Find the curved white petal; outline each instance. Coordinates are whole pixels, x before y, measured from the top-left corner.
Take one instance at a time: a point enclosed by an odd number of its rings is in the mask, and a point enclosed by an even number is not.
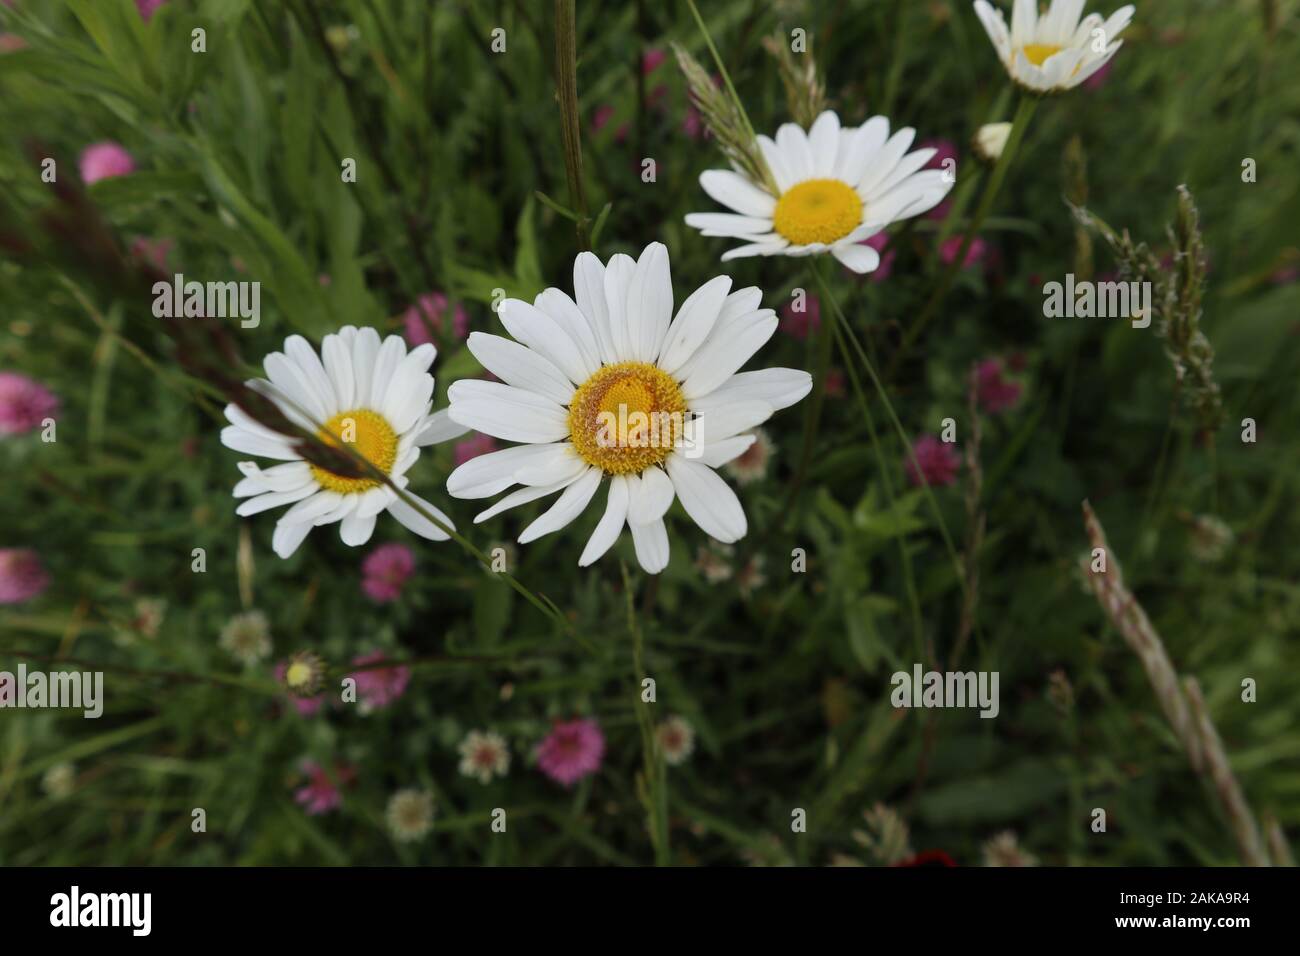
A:
[[[668,473],[678,497],[687,513],[707,534],[724,543],[733,543],[743,537],[747,530],[747,521],[736,495],[721,477],[705,464],[687,459],[680,455],[671,455],[666,462]]]
[[[673,484],[669,477],[660,467],[650,467],[641,473],[638,481],[629,483],[628,523],[633,526],[649,524],[661,520],[671,505],[674,498]]]
[[[561,405],[567,405],[575,390],[573,384],[557,366],[541,354],[519,343],[503,337],[477,331],[470,333],[466,344],[470,351],[486,369],[507,384],[538,393]]]
[[[618,538],[627,517],[629,497],[628,482],[624,476],[616,475],[611,478],[606,510],[590,537],[578,562],[580,567],[587,567],[605,554]]]
[[[398,496],[387,507],[388,512],[410,531],[427,539],[438,541],[448,540],[450,535]],[[411,497],[435,516],[449,529],[454,530],[454,524],[448,516],[427,501],[412,494]]]
[[[594,495],[600,483],[602,475],[601,470],[594,468],[589,468],[568,485],[554,504],[545,512],[533,521],[519,536],[517,540],[521,544],[526,544],[544,535],[558,530],[568,525],[584,510]]]

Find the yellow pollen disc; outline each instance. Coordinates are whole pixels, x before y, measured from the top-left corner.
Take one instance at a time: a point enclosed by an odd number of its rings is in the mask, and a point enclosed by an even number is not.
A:
[[[638,473],[668,457],[683,429],[687,408],[679,386],[668,374],[652,364],[639,362],[625,362],[601,368],[577,389],[570,404],[568,421],[573,446],[585,461],[611,475]]]
[[[1035,66],[1040,66],[1050,57],[1063,49],[1061,46],[1053,44],[1027,44],[1021,49],[1027,60]]]
[[[298,687],[307,683],[312,678],[312,669],[306,663],[299,661],[294,661],[288,668],[285,673],[285,683],[291,687]]]
[[[390,472],[396,460],[398,438],[392,427],[382,415],[369,409],[357,409],[338,413],[327,421],[317,435],[326,443],[352,451],[386,474]],[[377,486],[379,482],[369,478],[343,477],[315,465],[310,465],[313,476],[324,489],[343,494],[355,494]]]
[[[779,199],[773,216],[775,231],[795,245],[818,243],[829,244],[847,235],[863,222],[863,203],[856,191],[844,182],[831,179],[815,179],[803,182],[786,191]]]

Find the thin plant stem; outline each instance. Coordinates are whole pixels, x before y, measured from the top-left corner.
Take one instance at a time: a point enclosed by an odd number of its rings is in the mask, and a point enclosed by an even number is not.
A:
[[[782,523],[788,522],[797,504],[809,470],[815,448],[825,404],[826,388],[835,334],[830,323],[823,321],[817,331],[817,354],[812,395],[807,411],[799,462],[789,493]],[[814,273],[819,283],[822,281],[819,271],[818,259],[814,257],[810,264],[810,271]]]
[[[892,378],[909,350],[935,316],[954,280],[963,265],[972,243],[992,208],[1038,102],[1037,96],[1022,94],[1007,141],[997,162],[986,183],[980,202],[964,236],[956,255],[945,270],[931,297],[916,320],[911,326],[886,370],[886,378]]]
[[[556,45],[555,78],[561,116],[561,130],[570,202],[577,214],[576,229],[580,251],[590,250],[589,231],[590,220],[583,182],[580,124],[577,90],[576,20],[575,0],[555,0],[555,39]]]
[[[645,676],[642,629],[635,607],[634,592],[626,563],[620,563],[626,601],[628,628],[632,638],[633,662],[633,703],[642,741],[643,761],[642,782],[644,789],[642,795],[646,806],[656,865],[667,866],[671,864],[667,810],[668,805],[666,776],[664,760],[656,741],[654,728],[647,705],[641,699],[641,683]]]
[[[835,318],[839,323],[845,339],[852,347],[858,359],[866,370],[891,422],[902,442],[908,457],[919,474],[920,470],[912,444],[903,427],[873,364],[854,334],[836,299],[820,273],[815,273],[819,281],[819,287],[823,296],[831,305]],[[951,536],[929,483],[922,482],[920,487],[930,506],[964,595],[966,590],[964,570]],[[846,350],[846,363],[851,361]]]

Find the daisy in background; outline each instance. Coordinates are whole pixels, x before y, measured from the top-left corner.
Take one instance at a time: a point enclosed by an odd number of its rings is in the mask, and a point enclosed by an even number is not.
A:
[[[1053,0],[1045,13],[1039,15],[1037,0],[1014,0],[1010,30],[1001,11],[996,10],[985,0],[975,0],[974,8],[1012,81],[1028,91],[1041,93],[1068,90],[1083,83],[1108,64],[1124,41],[1116,39],[1129,23],[1136,8],[1132,5],[1124,6],[1106,19],[1094,13],[1080,19],[1086,0]]]
[[[655,732],[656,738],[666,763],[671,766],[678,766],[684,763],[694,751],[695,737],[692,725],[683,717],[674,714],[658,725]]]
[[[689,213],[685,222],[708,236],[735,238],[745,243],[722,254],[722,261],[751,256],[807,256],[829,253],[855,273],[871,273],[880,263],[879,251],[864,243],[894,222],[926,213],[945,197],[953,185],[944,170],[924,168],[938,152],[933,146],[908,152],[916,132],[908,127],[889,134],[889,119],[875,115],[860,127],[843,129],[834,111],[821,112],[807,133],[795,122],[780,126],[774,139],[760,135],[756,143],[772,177],[770,185],[732,170],[709,170],[700,175],[700,183],[706,193],[733,213]]]
[[[432,343],[409,350],[400,336],[390,335],[382,343],[375,329],[348,326],[324,337],[320,357],[300,335],[289,336],[283,352],[273,352],[263,360],[267,378],[249,381],[247,386],[274,402],[285,416],[329,445],[347,447],[389,477],[398,488],[405,488],[409,480],[404,476],[418,458],[420,447],[459,436],[466,430],[448,419],[445,412],[431,413],[434,380],[428,371],[437,353]],[[250,460],[238,463],[245,478],[234,487],[234,498],[247,498],[235,511],[243,517],[284,505],[292,505],[278,520],[271,544],[278,557],[289,558],[314,527],[339,522],[341,540],[352,547],[369,541],[379,514],[385,510],[413,533],[434,541],[448,540],[448,534],[401,498],[389,486],[369,477],[345,477],[302,459],[296,440],[262,425],[234,403],[224,409],[231,424],[221,432],[222,443],[233,450],[285,462],[263,470]],[[450,529],[452,521],[433,505],[416,499]]]
[[[459,771],[462,775],[476,779],[487,785],[495,776],[504,777],[508,772],[510,761],[510,754],[505,740],[500,734],[493,731],[474,731],[469,731],[458,746],[460,757]]]
[[[625,524],[630,528],[637,559],[647,573],[660,573],[669,563],[669,545],[664,516],[675,498],[708,536],[731,543],[746,535],[747,519],[735,494],[715,470],[743,454],[756,439],[750,430],[809,393],[812,378],[803,371],[779,368],[737,372],[772,335],[778,325],[774,310],[760,308],[761,291],[754,287],[732,292],[730,277],[716,277],[689,296],[673,315],[674,300],[667,248],[654,242],[635,260],[620,253],[604,264],[588,251],[577,256],[574,269],[576,302],[558,288],[545,289],[532,304],[511,298],[500,304],[499,317],[514,340],[474,331],[467,341],[471,353],[501,381],[461,380],[451,385],[449,414],[454,422],[519,445],[473,458],[449,475],[447,490],[457,498],[483,499],[522,485],[474,518],[478,524],[508,509],[559,492],[559,499],[517,537],[522,545],[567,526],[583,512],[608,477],[606,508],[577,563],[585,568],[615,544]]]
[[[386,810],[386,819],[391,834],[398,842],[415,842],[426,836],[432,827],[434,818],[433,796],[426,791],[414,789],[404,789],[396,792],[389,799]]]

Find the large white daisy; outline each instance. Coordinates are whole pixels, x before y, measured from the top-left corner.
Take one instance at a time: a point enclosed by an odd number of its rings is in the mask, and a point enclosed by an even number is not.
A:
[[[1082,83],[1109,62],[1123,43],[1117,38],[1130,21],[1135,10],[1133,5],[1124,6],[1106,19],[1095,13],[1080,19],[1086,0],[1053,0],[1046,13],[1039,15],[1037,0],[1014,0],[1011,25],[1009,31],[1002,13],[996,10],[985,0],[975,0],[974,8],[1012,80],[1020,86],[1035,92],[1046,92],[1070,89]]]
[[[675,497],[707,535],[731,543],[745,535],[748,521],[735,494],[714,470],[743,453],[755,439],[748,431],[809,393],[812,378],[803,371],[779,368],[737,372],[777,329],[774,311],[760,308],[761,292],[755,287],[732,292],[730,277],[715,277],[688,297],[674,315],[668,249],[654,242],[636,260],[620,253],[603,265],[593,253],[580,253],[573,266],[576,301],[557,288],[547,288],[531,304],[511,298],[500,304],[499,317],[512,338],[474,332],[467,347],[500,382],[462,379],[449,388],[450,416],[456,422],[518,445],[469,460],[450,475],[447,490],[458,498],[486,498],[521,485],[475,518],[476,524],[515,506],[560,492],[559,498],[517,538],[523,544],[564,527],[581,514],[608,477],[606,508],[577,563],[587,567],[613,546],[625,524],[630,527],[638,562],[650,574],[664,570],[670,557],[664,516]]]
[[[404,489],[408,481],[405,474],[419,457],[419,448],[463,434],[467,429],[454,423],[445,411],[430,414],[434,380],[428,371],[437,353],[433,344],[422,345],[408,352],[403,338],[392,334],[382,342],[375,329],[348,326],[324,337],[320,357],[301,335],[286,338],[284,352],[272,352],[263,360],[267,378],[250,380],[248,386],[271,400],[295,424],[318,435],[329,444],[345,444]],[[246,498],[235,511],[243,517],[283,505],[293,505],[278,520],[273,536],[273,549],[282,559],[291,556],[313,527],[339,522],[341,540],[354,547],[370,539],[378,515],[385,510],[411,531],[433,540],[447,540],[448,534],[397,496],[389,486],[369,477],[344,477],[305,461],[294,448],[295,440],[257,422],[235,404],[224,409],[231,424],[221,432],[222,443],[233,450],[285,462],[265,469],[248,460],[237,465],[244,476],[232,491],[236,498]],[[452,521],[434,506],[417,499],[450,528]]]
[[[701,173],[700,182],[706,193],[735,213],[691,213],[685,221],[704,235],[743,239],[745,244],[723,253],[722,260],[759,255],[807,256],[829,252],[855,273],[872,272],[880,263],[879,253],[862,242],[897,221],[921,214],[936,206],[951,189],[944,170],[922,169],[937,152],[932,147],[908,152],[916,131],[907,127],[889,135],[889,119],[875,115],[859,128],[842,129],[836,113],[826,110],[817,119],[807,133],[795,123],[781,125],[774,140],[760,134],[756,140],[778,189],[777,196],[734,170],[712,170]]]

